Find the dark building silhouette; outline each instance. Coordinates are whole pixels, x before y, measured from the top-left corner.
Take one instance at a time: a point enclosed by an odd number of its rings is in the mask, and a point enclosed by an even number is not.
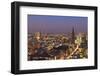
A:
[[[72,33],[71,36],[72,34],[71,39],[71,41],[74,45],[75,41],[75,35],[74,26],[72,29]]]

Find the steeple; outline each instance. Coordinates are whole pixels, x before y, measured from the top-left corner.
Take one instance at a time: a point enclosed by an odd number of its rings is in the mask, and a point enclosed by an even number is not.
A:
[[[74,45],[75,39],[75,35],[74,26],[72,29],[72,42]]]

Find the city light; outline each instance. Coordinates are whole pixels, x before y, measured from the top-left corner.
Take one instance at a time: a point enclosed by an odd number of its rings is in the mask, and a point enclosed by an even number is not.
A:
[[[28,34],[28,60],[56,60],[63,59],[61,60],[70,59],[79,59],[88,58],[88,51],[87,53],[88,48],[87,45],[88,47],[87,43],[88,45],[87,41],[88,42],[87,38],[87,34],[83,33],[81,33],[75,34],[75,30],[73,27],[70,35],[66,34],[45,34],[40,32],[36,32],[34,33]]]

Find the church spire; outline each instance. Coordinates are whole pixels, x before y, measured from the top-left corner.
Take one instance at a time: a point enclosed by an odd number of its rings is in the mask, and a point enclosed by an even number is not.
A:
[[[72,42],[74,45],[75,39],[75,35],[74,26],[72,29]]]

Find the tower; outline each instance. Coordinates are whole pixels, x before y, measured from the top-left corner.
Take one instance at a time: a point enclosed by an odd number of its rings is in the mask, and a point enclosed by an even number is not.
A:
[[[71,41],[74,45],[75,41],[75,35],[74,26],[72,29],[72,34]]]

